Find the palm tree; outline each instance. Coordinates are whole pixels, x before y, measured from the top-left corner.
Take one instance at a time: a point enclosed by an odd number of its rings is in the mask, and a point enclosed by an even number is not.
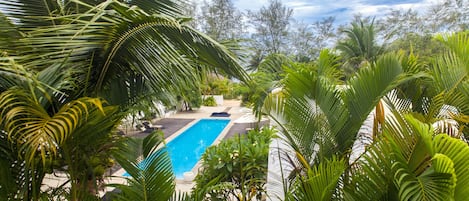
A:
[[[441,38],[452,50],[436,60],[428,72],[420,72],[413,57],[404,57],[400,55],[387,54],[362,69],[341,88],[337,89],[338,80],[333,67],[334,61],[326,52],[322,52],[316,66],[289,73],[284,81],[284,89],[278,94],[271,94],[264,107],[264,112],[274,118],[283,129],[284,139],[294,151],[295,155],[288,158],[294,168],[285,199],[299,200],[303,199],[328,200],[332,197],[336,199],[347,200],[465,200],[466,186],[468,174],[461,170],[467,167],[467,159],[468,144],[462,140],[453,138],[444,133],[454,133],[451,127],[446,126],[439,130],[434,130],[432,125],[443,118],[454,118],[461,125],[467,124],[466,111],[467,95],[467,49],[469,42],[467,34]],[[356,139],[358,129],[381,98],[391,107],[385,121],[380,122],[378,129],[369,131],[377,132],[367,149],[355,161],[350,161],[351,145]],[[409,107],[409,100],[391,100],[385,95],[402,84],[419,78],[431,78],[435,96],[431,97],[426,94],[420,98],[426,103],[417,109],[413,106]],[[457,109],[444,115],[445,105],[449,105]],[[452,136],[460,139],[461,134]],[[464,132],[463,125],[458,131]],[[390,110],[394,115],[389,115]]]
[[[374,26],[374,20],[369,23],[360,20],[357,22],[352,22],[351,27],[343,30],[342,32],[346,35],[346,38],[338,43],[336,47],[341,53],[342,56],[346,63],[345,67],[348,67],[353,72],[362,66],[369,62],[375,62],[379,55],[384,54],[384,47],[377,44],[376,32]]]
[[[62,161],[67,167],[72,187],[72,197],[77,197],[79,185],[88,185],[89,176],[83,157],[93,157],[107,150],[100,141],[102,133],[106,134],[118,124],[120,119],[111,118],[116,111],[116,107],[103,107],[100,99],[83,97],[66,104],[50,115],[39,102],[34,91],[27,91],[21,88],[13,88],[2,93],[0,101],[1,108],[0,112],[1,126],[4,139],[10,150],[6,149],[2,154],[9,160],[2,164],[2,169],[11,175],[10,179],[16,181],[16,189],[14,185],[9,192],[5,194],[7,198],[30,199],[38,199],[42,180],[46,173],[63,166],[57,166],[57,162]],[[91,152],[85,149],[80,149],[75,145],[78,141],[82,143],[89,142],[85,146],[97,145],[102,151]],[[0,185],[3,186],[10,181],[3,181]],[[97,168],[97,164],[87,168]],[[81,193],[86,194],[86,190]]]
[[[129,138],[123,143],[119,147],[114,153],[115,158],[131,177],[127,178],[128,185],[122,184],[113,185],[123,192],[116,195],[117,200],[160,200],[164,201],[168,200],[173,196],[175,189],[175,178],[168,154],[165,149],[161,146],[164,142],[163,135],[155,133],[142,139],[135,139]],[[139,157],[141,154],[143,157]]]
[[[422,105],[417,109],[405,107],[407,101],[393,101],[395,106],[399,108],[408,108],[404,111],[396,109],[393,116],[385,121],[389,122],[384,124],[382,133],[352,167],[350,180],[344,184],[344,196],[351,200],[387,200],[391,199],[410,200],[467,200],[467,190],[466,186],[469,181],[469,175],[461,169],[467,166],[469,146],[464,140],[467,110],[467,81],[468,71],[467,54],[464,53],[469,44],[468,35],[463,33],[459,33],[451,36],[437,37],[449,47],[449,51],[435,59],[427,72],[430,78],[431,92],[420,97]],[[446,122],[448,118],[458,121],[457,125],[444,123],[444,126],[435,126],[437,122]]]
[[[141,3],[144,1],[134,1],[145,8],[135,7],[113,0],[108,0],[96,5],[78,1],[41,1],[37,0],[34,7],[26,6],[34,2],[22,4],[2,2],[5,7],[12,11],[12,18],[20,21],[15,28],[27,34],[16,40],[17,44],[6,51],[10,57],[21,56],[14,60],[28,69],[43,69],[48,68],[52,65],[62,65],[61,69],[74,69],[73,75],[78,79],[75,88],[69,97],[92,96],[101,96],[111,104],[131,104],[136,97],[145,94],[158,94],[169,90],[176,91],[195,80],[194,71],[195,64],[210,66],[232,76],[245,80],[245,74],[237,64],[233,55],[225,48],[201,33],[184,24],[185,18],[178,17],[177,8],[170,9],[171,4],[165,5],[158,3]],[[34,23],[34,28],[25,29],[30,26]],[[51,10],[51,8],[63,8],[58,10]]]
[[[469,175],[463,170],[468,164],[469,146],[464,142],[445,134],[434,133],[433,129],[430,124],[423,123],[410,115],[402,116],[396,113],[395,118],[385,125],[384,131],[354,165],[351,169],[349,181],[345,181],[343,196],[348,200],[463,200],[467,200],[467,190],[464,186],[469,182]]]
[[[72,184],[72,199],[80,199],[80,194],[88,188],[85,181],[95,181],[101,177],[99,168],[105,166],[106,160],[95,161],[96,158],[108,158],[109,150],[116,146],[114,131],[120,120],[134,106],[144,101],[169,100],[168,94],[176,94],[189,86],[199,78],[198,66],[204,66],[216,72],[218,71],[246,82],[246,74],[237,63],[235,57],[225,48],[205,35],[186,25],[187,19],[182,16],[178,2],[168,1],[132,1],[128,4],[115,0],[98,1],[88,0],[43,1],[39,0],[28,1],[24,0],[10,1],[0,0],[2,11],[0,15],[1,27],[0,37],[2,54],[0,56],[0,90],[5,96],[0,103],[2,107],[1,125],[0,129],[11,146],[4,149],[6,154],[13,155],[8,151],[18,151],[23,162],[33,165],[31,171],[40,171],[42,176],[51,159],[59,159],[70,166],[68,170]],[[39,191],[36,185],[31,189],[26,189],[24,199],[38,199]],[[1,166],[7,169],[12,165],[13,158]],[[37,178],[36,184],[40,184],[43,178]],[[21,136],[20,144],[14,139]],[[0,183],[2,187],[9,183]],[[106,99],[104,107],[101,102]],[[34,195],[28,196],[32,190]]]
[[[328,158],[335,154],[346,156],[356,137],[358,131],[363,122],[378,103],[380,99],[396,86],[408,79],[404,73],[398,59],[392,55],[386,55],[358,73],[343,85],[341,85],[340,74],[337,69],[337,58],[326,50],[321,53],[316,66],[303,67],[296,71],[289,73],[283,81],[283,89],[279,97],[272,96],[265,104],[265,113],[277,119],[281,119],[281,123],[285,128],[286,136],[293,149],[303,155],[309,163],[313,162],[313,158]],[[315,155],[314,146],[320,146],[320,152]],[[311,134],[310,131],[316,131],[316,134]],[[317,143],[317,145],[312,144],[311,141]]]

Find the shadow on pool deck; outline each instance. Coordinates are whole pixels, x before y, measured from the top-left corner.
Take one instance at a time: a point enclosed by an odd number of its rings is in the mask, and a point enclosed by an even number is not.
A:
[[[267,120],[263,121],[262,121],[257,124],[257,122],[247,123],[234,123],[223,139],[227,139],[239,134],[244,135],[242,134],[246,134],[249,128],[253,129],[254,128],[262,127],[269,124],[269,121]]]
[[[164,118],[151,123],[154,125],[161,125],[163,126],[162,131],[164,134],[164,138],[167,138],[172,135],[195,119],[191,119],[173,118]],[[130,135],[133,137],[145,137],[151,133],[147,132],[139,132],[134,134]]]

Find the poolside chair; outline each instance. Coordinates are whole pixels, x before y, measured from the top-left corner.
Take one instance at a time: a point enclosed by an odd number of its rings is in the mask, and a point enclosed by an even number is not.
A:
[[[153,125],[149,122],[143,122],[142,125],[144,126],[145,130],[142,132],[151,132],[156,130],[160,130],[164,128],[164,126],[162,125]]]
[[[231,114],[230,114],[226,112],[213,112],[211,115],[211,117],[230,117]]]

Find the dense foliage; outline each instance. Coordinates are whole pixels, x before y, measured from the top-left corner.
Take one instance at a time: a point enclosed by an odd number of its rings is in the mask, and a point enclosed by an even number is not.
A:
[[[461,195],[466,193],[467,173],[462,173],[458,169],[467,164],[469,147],[467,141],[467,116],[469,111],[466,106],[469,99],[467,88],[469,63],[466,55],[469,44],[469,36],[466,32],[450,35],[439,36],[435,39],[445,45],[444,54],[436,56],[424,69],[420,60],[412,54],[398,53],[388,53],[377,57],[376,61],[363,63],[361,68],[348,79],[342,80],[337,70],[337,58],[328,51],[323,51],[315,64],[293,69],[282,81],[282,90],[269,94],[263,103],[263,108],[261,112],[268,115],[281,125],[280,133],[293,151],[279,152],[281,156],[289,159],[289,165],[293,166],[286,189],[281,192],[269,192],[275,196],[287,200],[430,200],[468,200]]]
[[[269,128],[264,128],[260,130],[253,130],[244,135],[235,136],[229,139],[223,141],[219,144],[208,148],[202,157],[202,164],[198,174],[195,179],[196,185],[193,192],[195,200],[248,200],[259,199],[265,196],[265,186],[267,174],[267,164],[270,142],[276,131]]]
[[[164,1],[72,0],[57,1],[51,0],[0,0],[0,50],[0,130],[1,134],[0,159],[0,188],[1,200],[37,200],[41,197],[75,200],[98,199],[98,192],[102,187],[104,170],[113,164],[111,153],[127,138],[117,134],[117,128],[124,117],[141,107],[160,103],[174,105],[178,95],[196,91],[202,74],[198,67],[204,66],[205,72],[222,73],[246,82],[246,75],[231,52],[215,41],[189,26],[183,16],[180,2]],[[67,180],[64,185],[44,191],[42,185],[45,174],[63,171]],[[168,195],[172,194],[175,189],[168,189]],[[157,180],[156,185],[166,185]]]
[[[206,106],[217,106],[217,104],[215,98],[213,96],[210,96],[206,97],[203,101],[203,105]]]
[[[251,83],[237,58],[244,54],[236,55],[227,48],[190,26],[183,15],[184,5],[177,1],[107,0],[0,0],[0,193],[0,200],[97,200],[106,169],[114,164],[114,158],[132,176],[126,185],[115,185],[122,193],[115,197],[120,200],[219,200],[234,199],[243,200],[262,199],[265,194],[283,200],[468,200],[469,175],[467,170],[469,159],[469,39],[466,1],[450,0],[437,4],[422,16],[415,12],[392,12],[388,18],[374,20],[358,17],[348,27],[341,27],[342,38],[336,43],[331,43],[333,18],[316,25],[318,33],[313,34],[305,27],[294,43],[287,41],[291,10],[275,0],[258,13],[251,13],[258,28],[253,41],[259,42],[250,53]],[[225,78],[207,79],[209,75],[221,75],[244,82],[239,89],[247,106],[252,106],[256,114],[269,116],[279,130],[265,129],[228,140],[207,150],[193,195],[175,193],[175,183],[168,155],[162,150],[163,138],[153,133],[141,141],[117,134],[117,128],[124,117],[156,103],[175,105],[182,101],[187,109],[201,105],[201,93],[239,94],[232,92],[233,85]],[[279,158],[285,159],[291,171],[282,178],[282,192],[265,192],[265,184],[269,143],[273,133],[278,133],[288,149],[279,151]],[[46,174],[65,172],[66,185],[44,189],[43,182]],[[285,44],[310,44],[309,39],[318,39],[318,48],[337,43],[336,50],[305,50],[305,46],[288,48]],[[212,25],[211,34],[222,39],[237,37]],[[217,1],[228,6],[232,16],[240,17],[228,0]],[[273,27],[270,37],[262,34]],[[243,48],[232,46],[239,54]],[[212,12],[211,20],[221,13]],[[455,32],[440,35],[438,31]],[[138,167],[143,158],[147,162]]]

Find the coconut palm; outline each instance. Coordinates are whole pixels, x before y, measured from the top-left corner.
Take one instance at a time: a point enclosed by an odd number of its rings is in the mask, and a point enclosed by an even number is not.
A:
[[[8,55],[27,69],[41,70],[56,65],[60,65],[62,69],[74,69],[72,76],[77,78],[74,89],[69,92],[68,98],[84,96],[101,96],[111,104],[132,104],[138,96],[177,90],[191,84],[198,76],[194,76],[196,64],[210,66],[232,76],[245,80],[245,74],[237,64],[232,54],[219,44],[185,24],[186,18],[178,17],[177,7],[170,9],[172,4],[133,2],[146,6],[145,8],[135,7],[113,0],[109,0],[95,5],[79,1],[44,1],[17,3],[6,1],[1,2],[6,8],[9,19],[20,21],[10,30],[19,31],[17,38],[8,38],[9,42],[14,39],[16,44],[5,50]],[[29,7],[33,2],[36,6]]]

